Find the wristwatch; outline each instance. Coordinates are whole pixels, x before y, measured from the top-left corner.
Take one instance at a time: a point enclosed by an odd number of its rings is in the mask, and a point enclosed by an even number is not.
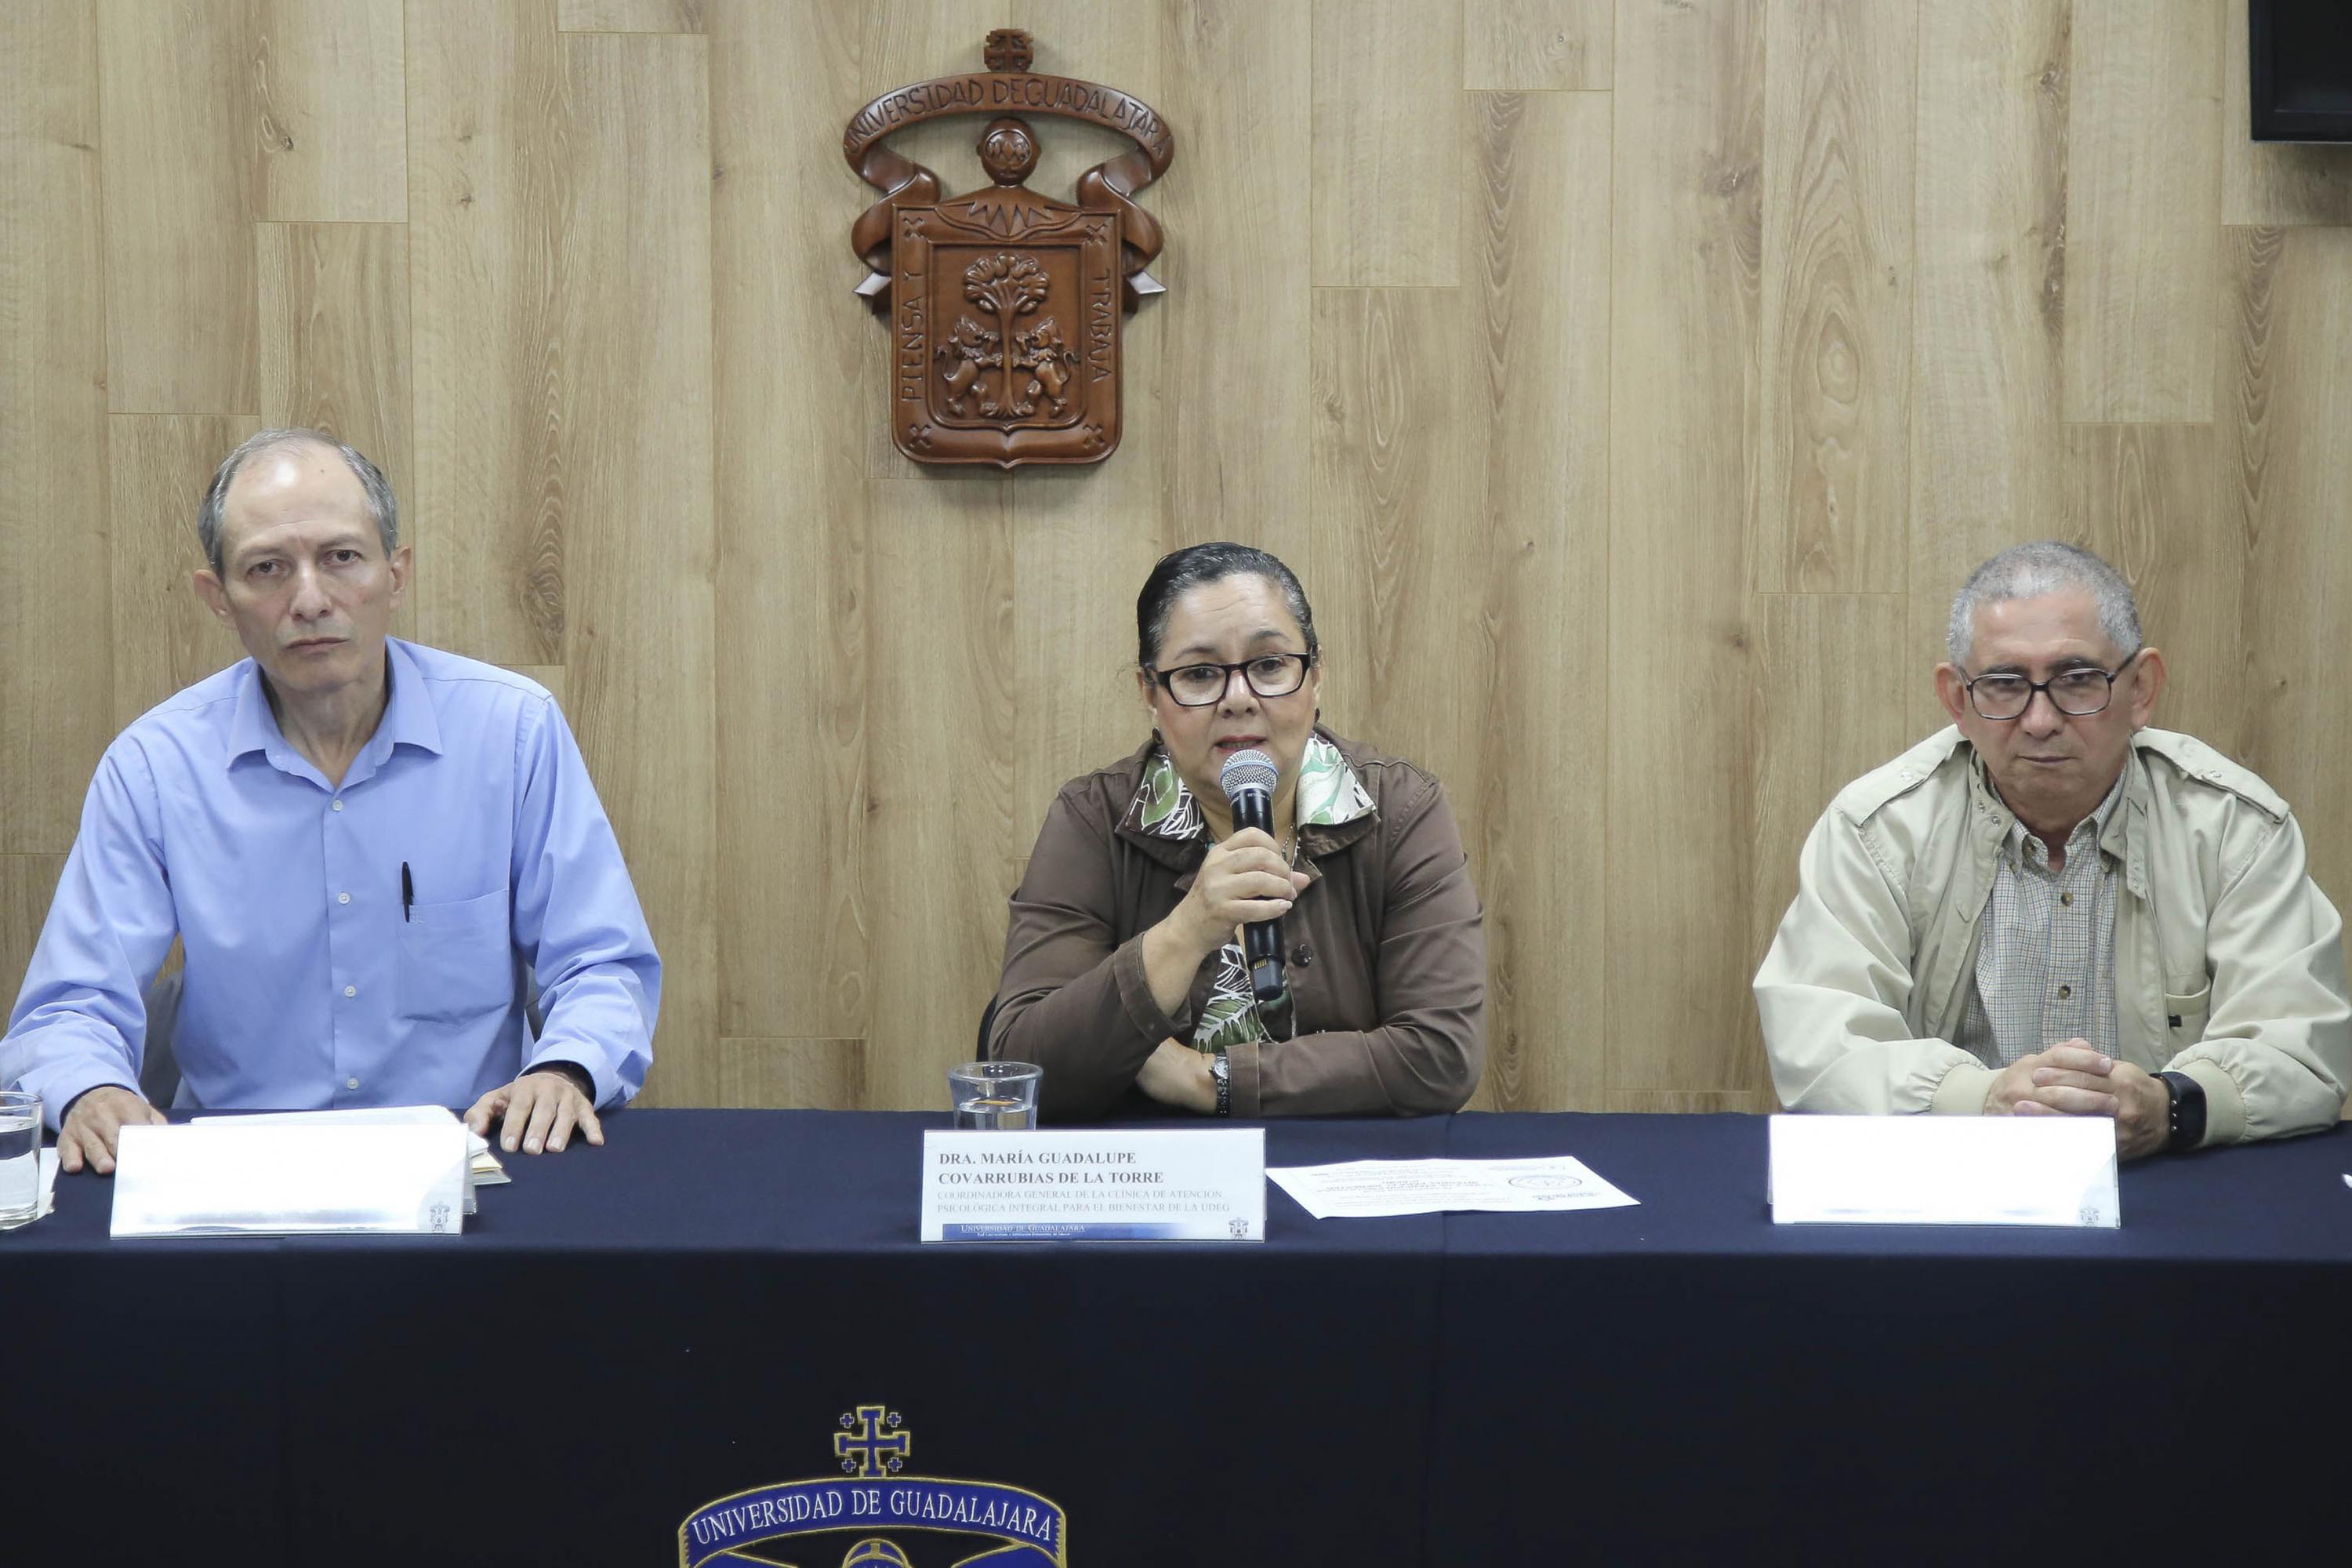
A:
[[[2207,1105],[2204,1089],[2192,1077],[2178,1071],[2163,1071],[2159,1075],[2168,1087],[2169,1098],[2168,1152],[2197,1148],[2203,1142],[2207,1122]]]
[[[1221,1051],[1212,1057],[1209,1066],[1215,1090],[1214,1114],[1220,1117],[1228,1117],[1231,1113],[1231,1068],[1229,1057]]]

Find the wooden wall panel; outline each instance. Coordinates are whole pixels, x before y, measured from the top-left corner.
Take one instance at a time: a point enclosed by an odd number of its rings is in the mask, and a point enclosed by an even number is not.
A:
[[[260,426],[247,416],[113,416],[110,420],[107,488],[113,637],[110,734],[185,686],[245,657],[236,636],[211,614],[194,592],[192,573],[205,563],[194,528],[200,503],[222,457]],[[83,785],[98,756],[92,752],[84,770]]]
[[[70,845],[91,769],[110,736],[109,563],[105,530],[106,360],[96,19],[88,6],[60,0],[0,8],[0,854],[63,851]],[[0,952],[0,989],[12,997],[14,971]]]
[[[1613,165],[1607,816],[1610,826],[1606,956],[1611,1088],[1729,1088],[1751,1074],[1737,1047],[1748,1011],[1750,801],[1744,773],[1750,610],[1742,519],[1748,515],[1757,429],[1765,18],[1759,0],[1698,8],[1664,3],[1624,7],[1618,19]]]
[[[758,633],[730,637],[717,670],[719,776],[717,826],[730,866],[718,889],[721,1032],[728,1036],[862,1038],[867,1027],[866,938],[862,877],[866,811],[866,647],[873,605],[866,568],[868,405],[852,390],[883,360],[882,327],[847,295],[859,274],[843,237],[859,186],[837,159],[808,155],[840,132],[838,107],[866,89],[856,66],[866,17],[824,9],[809,19],[767,5],[726,5],[712,15],[712,284],[719,625]],[[776,93],[772,83],[796,74],[809,90]]]
[[[1221,323],[1217,330],[1164,330],[1162,361],[1130,360],[1129,395],[1142,397],[1137,418],[1160,426],[1165,547],[1222,538],[1256,543],[1307,574],[1308,452],[1314,418],[1310,392],[1309,310],[1310,232],[1294,152],[1310,142],[1312,13],[1302,5],[1238,5],[1193,2],[1169,8],[1160,49],[1164,62],[1156,105],[1179,130],[1178,161],[1171,175],[1144,197],[1166,226],[1170,247],[1153,268],[1172,292],[1153,308],[1176,321]]]
[[[2213,0],[2149,0],[2145,4],[2074,7],[2067,170],[2067,308],[2063,353],[2066,417],[2088,421],[2207,420],[2211,409],[2215,243],[2220,210],[2221,10]]]
[[[326,430],[364,453],[385,473],[398,497],[411,497],[410,289],[407,226],[398,224],[264,224],[257,226],[259,297],[258,356],[261,424],[266,427],[309,426]]]
[[[258,0],[252,81],[263,165],[259,216],[274,220],[403,223],[408,218],[405,168],[404,22],[401,0]]]
[[[64,854],[0,853],[0,991],[5,991],[2,1005],[12,1011],[23,975],[36,947],[67,858]]]
[[[1755,584],[1759,592],[1904,591],[1906,580],[1916,13],[1909,5],[1850,5],[1843,0],[1771,0],[1768,13],[1760,435]]]
[[[1465,87],[1474,90],[1608,89],[1612,84],[1613,7],[1609,0],[1463,0]]]
[[[1025,853],[1055,794],[1065,782],[1134,750],[1149,731],[1134,681],[1133,599],[1155,561],[1181,540],[1171,536],[1166,475],[1174,447],[1167,424],[1147,414],[1124,419],[1120,447],[1110,461],[1096,468],[1029,470],[1013,479],[1014,735],[1013,845]],[[1039,68],[1057,61],[1080,77],[1079,62],[1169,114],[1160,89],[1164,30],[1154,7],[1105,7],[1090,0],[1021,0],[1007,10],[1010,24],[1029,30],[1048,53]],[[1125,320],[1120,331],[1124,396],[1146,398],[1205,335],[1168,330],[1181,316],[1173,298],[1161,298]],[[1040,136],[1075,143],[1064,122],[1038,118]],[[1096,161],[1132,144],[1107,137],[1081,155]],[[1058,199],[1072,200],[1074,179],[1061,174],[1045,187]],[[1178,168],[1189,153],[1180,127]]]
[[[889,607],[870,641],[870,791],[865,868],[874,917],[866,1082],[870,1105],[943,1109],[946,1067],[971,1058],[980,1015],[994,992],[1003,959],[1008,864],[1031,846],[1015,826],[1013,486],[1007,479],[940,476],[877,484],[870,538],[870,570]]]
[[[659,1030],[686,1048],[657,1053],[646,1093],[668,1103],[709,1104],[718,1095],[717,812],[715,529],[713,489],[711,246],[707,41],[699,37],[580,35],[563,39],[567,221],[562,233],[560,458],[567,479],[566,539],[572,654],[565,661],[569,718],[622,846],[665,967]]]
[[[559,0],[559,26],[568,31],[634,33],[704,33],[709,0]],[[822,24],[825,7],[769,7],[776,19],[804,26],[813,21]]]
[[[2224,271],[2231,305],[2225,328],[2214,436],[2221,496],[2219,526],[2245,551],[2246,594],[2240,631],[2248,650],[2243,742],[2248,758],[2288,799],[2305,827],[2314,875],[2341,908],[2352,898],[2352,770],[2345,766],[2342,651],[2352,643],[2352,496],[2344,484],[2346,434],[2352,423],[2352,229],[2226,229]]]
[[[1463,346],[1475,341],[1464,318],[1465,296],[1455,289],[1318,289],[1313,324],[1316,405],[1324,416],[1316,433],[1311,553],[1317,563],[1318,626],[1326,649],[1321,704],[1334,729],[1444,772],[1444,760],[1476,752],[1479,715],[1471,705],[1491,655],[1465,611],[1478,600],[1485,563],[1461,536],[1417,527],[1417,519],[1460,506],[1478,479],[1485,445],[1469,395],[1478,365]]]
[[[1449,88],[1461,79],[1462,24],[1459,5],[1416,0],[1317,0],[1314,10],[1312,167],[1313,281],[1319,286],[1451,286],[1456,281],[1461,100]]]
[[[2091,549],[2120,569],[2134,586],[2145,640],[2160,647],[2168,665],[2168,683],[2155,721],[2163,727],[2186,730],[2229,753],[2244,757],[2245,665],[2240,628],[2247,556],[2245,542],[2216,507],[2213,427],[2205,425],[2069,426],[2066,436],[2066,525],[2059,535]]]
[[[2007,544],[2055,533],[2062,507],[2061,343],[2064,314],[2067,103],[2072,58],[2067,0],[1956,0],[1921,6],[1915,226],[1917,279],[1914,292],[1907,656],[1919,672],[1907,690],[1914,730],[1922,735],[1946,723],[1927,673],[1941,658],[1949,603],[1973,566]]]
[[[1491,94],[1474,98],[1465,185],[1474,201],[1464,231],[1469,339],[1464,403],[1483,442],[1471,490],[1483,503],[1445,547],[1463,552],[1475,578],[1448,637],[1419,656],[1460,647],[1478,677],[1465,701],[1475,718],[1474,750],[1424,759],[1444,777],[1463,823],[1486,910],[1490,984],[1486,1085],[1478,1103],[1494,1108],[1598,1108],[1603,1091],[1608,1017],[1605,990],[1609,624],[1590,593],[1610,564],[1610,253],[1608,230],[1589,216],[1608,210],[1612,132],[1609,100],[1598,94]]]
[[[407,15],[414,478],[408,500],[420,568],[414,605],[415,634],[425,641],[500,664],[561,664],[566,661],[565,516],[568,478],[558,457],[559,227],[568,196],[560,167],[564,84],[551,0],[414,0]]]
[[[240,652],[189,591],[196,494],[221,453],[261,420],[325,423],[380,457],[400,488],[418,566],[404,629],[549,683],[583,741],[669,964],[653,1095],[661,1101],[934,1107],[996,978],[1006,903],[1052,790],[1141,739],[1130,668],[1132,597],[1159,552],[1214,536],[1263,543],[1301,571],[1329,647],[1328,717],[1447,780],[1489,916],[1491,1067],[1475,1105],[1687,1111],[1770,1110],[1748,981],[1792,884],[1794,846],[1835,786],[1943,721],[1929,687],[1948,598],[1969,566],[2018,539],[2081,539],[2130,574],[2175,679],[2160,716],[2242,755],[2297,803],[2324,884],[2352,893],[2338,665],[2352,567],[2341,478],[2352,443],[2352,215],[2342,149],[2253,148],[2243,141],[2243,1],[1412,0],[1019,0],[992,16],[950,0],[856,8],[742,0],[27,0],[0,16],[0,964],[21,964],[98,753],[119,723]],[[1143,199],[1166,222],[1165,296],[1126,324],[1128,439],[1104,468],[1014,478],[921,471],[888,444],[886,330],[855,303],[845,226],[872,195],[838,160],[845,117],[883,89],[976,65],[991,26],[1033,30],[1041,68],[1134,89],[1176,127],[1177,164]],[[958,191],[981,184],[970,119],[896,138]],[[1045,190],[1123,147],[1110,132],[1041,119]]]
[[[2252,142],[2251,135],[2248,0],[2228,0],[2221,45],[2225,88],[2221,125],[2222,201],[2221,222],[2230,225],[2352,225],[2352,146]]]
[[[1749,693],[1752,891],[1747,959],[1751,974],[1763,957],[1797,887],[1797,859],[1805,837],[1840,787],[1897,754],[1916,738],[1908,722],[1906,697],[1920,673],[1905,650],[1908,605],[1905,595],[1779,595],[1760,596]],[[1752,1005],[1740,1015],[1743,1047],[1722,1088],[1772,1098],[1759,1025]]]
[[[142,0],[100,0],[102,90],[110,408],[117,412],[232,414],[256,410],[256,289],[252,221],[258,214],[260,171],[247,72],[256,37],[257,0],[226,0],[203,6],[148,5]]]
[[[731,1107],[857,1109],[866,1105],[864,1039],[723,1037],[718,1041],[719,1103]],[[940,1103],[945,1104],[945,1082],[942,1076]]]

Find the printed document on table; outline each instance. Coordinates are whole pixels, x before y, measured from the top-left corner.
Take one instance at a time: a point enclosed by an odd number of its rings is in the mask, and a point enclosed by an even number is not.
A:
[[[45,1216],[54,1211],[54,1188],[59,1168],[60,1152],[53,1146],[39,1150],[38,1161],[39,1193],[36,1218]]]
[[[1557,1212],[1635,1205],[1639,1203],[1571,1156],[1492,1160],[1370,1160],[1318,1166],[1269,1168],[1265,1174],[1317,1218],[1385,1216],[1446,1212]]]

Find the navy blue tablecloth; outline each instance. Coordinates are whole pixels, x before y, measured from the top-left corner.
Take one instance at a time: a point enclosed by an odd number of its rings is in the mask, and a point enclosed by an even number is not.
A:
[[[0,1239],[0,1315],[18,1413],[44,1436],[8,1461],[48,1543],[194,1559],[196,1537],[248,1563],[675,1563],[680,1521],[713,1498],[839,1469],[831,1441],[842,1414],[878,1403],[902,1416],[912,1473],[1025,1487],[1067,1510],[1074,1563],[1982,1561],[1989,1542],[2106,1539],[2177,1546],[2205,1538],[2163,1506],[2268,1476],[2273,1491],[2225,1516],[2242,1553],[2332,1521],[2335,1456],[2336,1342],[2352,1302],[2352,1133],[2128,1167],[2120,1232],[1772,1227],[1764,1206],[1765,1123],[1742,1117],[1495,1116],[1270,1124],[1269,1162],[1575,1153],[1642,1202],[1622,1211],[1318,1222],[1271,1189],[1265,1246],[1108,1245],[923,1247],[916,1242],[917,1152],[928,1115],[639,1110],[608,1120],[609,1146],[523,1159],[459,1238],[108,1242],[105,1181],[63,1178],[56,1216]],[[985,1548],[977,1535],[902,1539],[920,1568]],[[832,1568],[858,1531],[777,1552]]]

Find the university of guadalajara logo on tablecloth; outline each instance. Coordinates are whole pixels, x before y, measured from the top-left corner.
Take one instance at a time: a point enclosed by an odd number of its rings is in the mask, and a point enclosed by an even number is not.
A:
[[[763,1568],[915,1568],[916,1556],[890,1537],[915,1531],[980,1537],[991,1543],[952,1561],[956,1568],[1067,1568],[1066,1521],[1058,1504],[1024,1489],[992,1482],[907,1475],[914,1437],[898,1412],[881,1405],[860,1405],[841,1415],[831,1443],[843,1474],[753,1488],[708,1503],[688,1515],[678,1530],[680,1568],[755,1564]],[[841,1538],[856,1536],[837,1560],[832,1556]]]

